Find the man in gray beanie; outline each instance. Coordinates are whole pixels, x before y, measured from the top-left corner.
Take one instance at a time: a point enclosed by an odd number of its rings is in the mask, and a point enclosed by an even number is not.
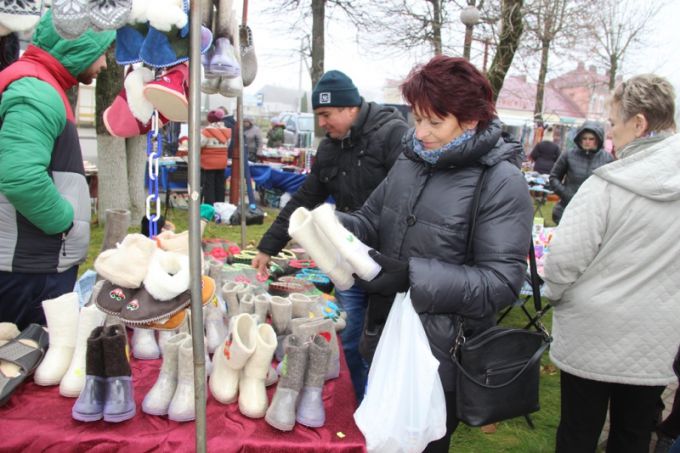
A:
[[[351,212],[360,208],[371,193],[385,177],[401,152],[401,139],[408,127],[404,118],[395,108],[364,101],[351,79],[341,71],[333,70],[325,73],[317,83],[312,93],[312,105],[320,126],[326,131],[326,136],[319,144],[314,163],[304,183],[282,210],[270,228],[262,238],[258,246],[259,253],[251,263],[262,274],[266,274],[271,257],[278,254],[291,239],[288,234],[289,218],[293,211],[302,206],[310,210],[320,205],[331,195],[335,201],[337,210],[344,212]],[[362,400],[366,379],[367,367],[358,351],[366,306],[366,293],[356,286],[345,291],[336,290],[335,294],[338,301],[347,313],[347,326],[341,334],[342,343],[358,401]]]

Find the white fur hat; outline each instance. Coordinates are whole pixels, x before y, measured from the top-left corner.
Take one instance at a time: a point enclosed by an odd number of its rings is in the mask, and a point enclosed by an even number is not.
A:
[[[150,262],[148,271],[144,280],[144,286],[148,293],[156,299],[162,301],[170,300],[189,289],[190,277],[188,256],[173,252],[167,252],[158,248],[153,255]]]
[[[128,234],[116,248],[109,249],[101,253],[94,262],[95,269],[100,276],[114,284],[127,288],[138,288],[146,275],[152,255],[157,248],[154,241],[141,234]]]

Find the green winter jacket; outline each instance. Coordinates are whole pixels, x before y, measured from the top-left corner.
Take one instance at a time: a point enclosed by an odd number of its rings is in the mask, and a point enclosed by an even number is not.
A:
[[[42,18],[33,36],[33,42],[18,62],[27,62],[42,74],[46,73],[57,82],[59,90],[49,83],[34,77],[22,77],[7,84],[5,79],[0,99],[0,227],[2,239],[7,239],[16,243],[30,236],[34,248],[42,247],[44,241],[49,246],[53,236],[68,230],[71,224],[82,223],[84,199],[90,196],[82,191],[85,180],[76,125],[69,107],[64,104],[64,92],[78,83],[76,77],[92,65],[106,50],[116,37],[113,31],[96,32],[89,30],[75,40],[67,40],[56,34],[49,9]],[[61,270],[81,261],[82,247],[89,239],[89,226],[78,224],[77,251],[71,249],[60,259],[41,271]],[[40,271],[23,269],[26,265],[16,266],[16,255],[21,248],[19,243],[15,250],[0,245],[0,270]],[[12,70],[12,65],[0,74],[0,78]]]

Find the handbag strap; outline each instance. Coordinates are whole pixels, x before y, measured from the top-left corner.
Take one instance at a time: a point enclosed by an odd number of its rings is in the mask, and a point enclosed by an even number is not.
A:
[[[524,365],[511,379],[504,383],[495,385],[490,385],[479,381],[473,376],[466,371],[459,361],[457,354],[451,354],[452,360],[457,367],[463,374],[467,378],[479,386],[489,389],[497,389],[502,388],[511,384],[519,378],[525,371],[537,363],[550,343],[544,337],[541,345],[528,361]]]
[[[534,306],[537,313],[540,313],[542,308],[541,305],[540,282],[540,278],[537,272],[537,268],[534,245],[532,240],[530,245],[529,252],[529,259],[530,275],[532,291],[534,302]]]
[[[473,259],[472,255],[473,243],[477,221],[481,191],[485,181],[488,168],[483,166],[476,185],[470,212],[470,217],[466,246],[465,258],[464,263],[468,265],[472,264]]]

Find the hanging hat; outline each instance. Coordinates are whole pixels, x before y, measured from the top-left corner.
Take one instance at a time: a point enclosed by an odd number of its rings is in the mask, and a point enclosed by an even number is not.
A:
[[[103,30],[114,30],[120,28],[128,21],[132,8],[132,0],[108,0],[106,1],[90,1],[88,6],[89,10],[89,20],[94,27]]]
[[[129,25],[119,28],[116,32],[115,58],[117,63],[121,65],[127,65],[141,62],[140,51],[148,30],[148,23]]]
[[[149,66],[156,68],[167,68],[189,60],[189,42],[188,33],[175,27],[172,28],[170,32],[163,32],[153,27],[149,27],[148,32],[141,47],[139,54],[143,62]],[[201,53],[206,52],[212,43],[212,33],[207,27],[201,26]]]
[[[324,107],[338,107],[359,106],[362,102],[357,88],[349,77],[340,71],[332,70],[325,73],[317,83],[312,93],[312,103],[313,109]]]
[[[88,0],[53,0],[51,9],[52,11],[52,18],[55,29],[59,35],[66,39],[74,39],[85,33],[91,24],[89,17]]]
[[[21,1],[8,1],[0,2],[0,25],[12,32],[21,32],[29,30],[36,26],[41,16],[43,5],[43,0],[33,1],[27,0]]]

